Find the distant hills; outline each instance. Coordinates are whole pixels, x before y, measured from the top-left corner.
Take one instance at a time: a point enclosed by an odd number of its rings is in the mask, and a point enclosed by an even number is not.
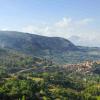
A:
[[[49,50],[53,51],[51,50],[59,51],[63,52],[71,50],[71,51],[76,50],[78,50],[77,46],[76,46],[68,40],[63,38],[55,37],[48,37],[36,35],[27,33],[16,32],[12,31],[0,31],[0,47],[5,48],[7,48],[21,51],[29,53],[33,53],[35,51],[45,50]]]
[[[66,39],[58,37],[49,37],[43,36],[32,34],[19,32],[11,31],[0,31],[0,47],[2,51],[2,49],[5,50],[5,49],[7,50],[15,52],[19,52],[23,54],[27,54],[31,56],[45,57],[45,58],[53,60],[54,62],[61,63],[74,63],[86,60],[99,60],[100,58],[100,48],[96,48],[80,47],[73,44],[73,43]]]

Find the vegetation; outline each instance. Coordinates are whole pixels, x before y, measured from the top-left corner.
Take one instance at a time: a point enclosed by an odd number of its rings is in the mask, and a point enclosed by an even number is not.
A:
[[[99,48],[98,48],[75,47],[72,43],[61,38],[53,38],[52,41],[49,38],[38,36],[35,36],[27,34],[23,35],[18,33],[19,34],[16,34],[12,35],[13,32],[4,32],[4,34],[0,34],[0,87],[0,100],[100,100],[100,62],[94,62],[100,59],[100,52]],[[92,65],[91,62],[87,66],[86,64],[88,63],[83,64],[79,63],[88,60],[92,61]],[[61,46],[60,50],[55,50],[59,48],[59,43],[59,42],[63,43],[64,42],[65,43]],[[66,44],[69,49],[67,52],[64,44]],[[66,63],[75,63],[70,65]],[[37,41],[37,37],[39,41],[39,38],[41,42]],[[54,45],[52,47],[52,44],[56,44]],[[59,41],[57,44],[56,41]],[[62,49],[63,46],[63,51]]]
[[[54,63],[43,58],[39,58],[35,57],[34,58],[25,56],[24,54],[24,57],[19,57],[17,53],[15,59],[14,56],[15,54],[11,56],[10,54],[9,59],[10,60],[5,60],[3,61],[5,62],[1,63],[0,78],[0,100],[41,100],[99,100],[100,98],[100,74],[96,73],[95,72],[96,68],[99,68],[100,65],[95,63],[94,64],[92,67],[93,70],[86,74],[78,72],[73,69],[72,68],[73,71],[68,70],[60,65],[58,65]],[[12,71],[13,68],[16,68],[17,66],[17,70],[14,70]],[[28,70],[26,69],[32,68],[34,69]],[[13,67],[12,63],[13,61],[14,65]],[[9,69],[9,71],[6,70]],[[10,66],[11,64],[11,68]]]

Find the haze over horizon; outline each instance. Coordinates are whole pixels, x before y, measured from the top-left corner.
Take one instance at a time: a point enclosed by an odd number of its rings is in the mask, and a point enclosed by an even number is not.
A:
[[[0,20],[0,30],[20,31],[23,32],[33,33],[38,35],[62,37],[71,40],[74,44],[78,45],[87,46],[99,46],[100,48],[100,38],[99,40],[100,34],[100,27],[99,29],[100,23],[100,12],[99,14],[100,8],[100,1],[98,0],[76,0],[78,1],[72,0],[8,0],[1,0],[0,3],[0,15],[1,13]]]

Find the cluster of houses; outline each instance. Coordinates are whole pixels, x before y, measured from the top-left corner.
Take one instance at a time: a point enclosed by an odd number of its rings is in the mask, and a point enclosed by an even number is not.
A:
[[[94,63],[100,64],[100,61],[84,61],[86,62],[75,64],[69,64],[63,65],[63,69],[64,68],[68,70],[73,70],[78,72],[82,72],[83,71],[87,73],[88,72],[90,72],[92,67]]]

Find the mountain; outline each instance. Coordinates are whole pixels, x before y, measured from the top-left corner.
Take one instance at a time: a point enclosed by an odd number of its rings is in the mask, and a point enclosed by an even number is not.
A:
[[[71,50],[71,51],[76,50],[78,50],[78,48],[72,43],[70,41],[63,38],[55,37],[48,37],[36,35],[32,34],[19,32],[11,31],[0,31],[0,47],[3,48],[7,48],[17,50],[28,53],[33,53],[34,51],[43,50],[50,50],[59,51],[63,52]]]
[[[0,31],[0,47],[1,49],[2,55],[6,54],[6,51],[4,50],[10,51],[11,55],[13,55],[12,52],[14,52],[20,55],[23,54],[28,55],[34,57],[34,56],[37,57],[46,58],[46,59],[54,61],[56,63],[62,64],[71,63],[75,63],[82,62],[88,60],[100,60],[100,48],[94,48],[78,46],[74,45],[73,43],[66,39],[58,37],[49,37],[43,36],[32,34],[20,32],[10,31]],[[2,51],[3,48],[4,51]]]

